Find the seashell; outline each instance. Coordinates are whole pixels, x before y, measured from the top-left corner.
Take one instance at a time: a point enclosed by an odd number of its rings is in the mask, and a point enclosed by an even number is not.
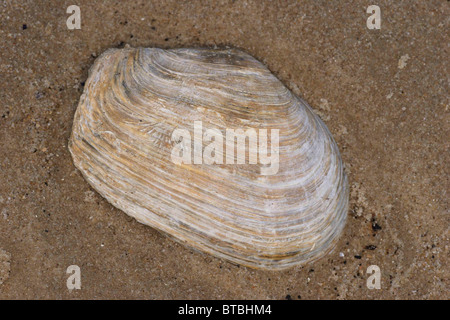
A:
[[[345,224],[348,205],[348,184],[337,146],[326,126],[303,100],[292,93],[261,63],[246,53],[235,49],[189,49],[126,48],[108,50],[97,59],[92,67],[76,112],[69,147],[75,165],[91,185],[112,204],[140,222],[166,233],[185,245],[238,264],[261,269],[278,270],[305,263],[322,256],[333,248]],[[238,128],[248,135],[243,154],[239,150],[239,139],[224,139],[229,129],[239,133]],[[253,133],[259,133],[255,146]],[[180,136],[174,132],[189,133]]]

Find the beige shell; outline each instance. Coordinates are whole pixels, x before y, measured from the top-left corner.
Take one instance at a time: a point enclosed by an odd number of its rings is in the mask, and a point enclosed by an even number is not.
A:
[[[188,246],[238,264],[260,269],[277,270],[305,263],[321,256],[332,249],[345,224],[348,204],[348,186],[337,146],[326,127],[305,102],[293,94],[261,63],[249,55],[238,50],[188,49],[127,48],[108,50],[97,59],[91,70],[76,112],[69,147],[75,164],[89,183],[112,204],[140,222],[167,233]],[[171,138],[175,129],[185,129],[192,133],[194,121],[202,121],[203,129],[217,129],[221,132],[231,129],[279,130],[279,168],[275,174],[262,174],[263,164],[226,164],[180,164],[173,161],[171,155],[179,141]],[[269,139],[269,149],[275,143]]]

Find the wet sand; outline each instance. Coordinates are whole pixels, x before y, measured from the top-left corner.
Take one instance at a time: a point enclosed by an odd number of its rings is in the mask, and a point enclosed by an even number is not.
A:
[[[448,70],[449,8],[448,1],[378,1],[382,17],[381,30],[369,30],[366,25],[368,1],[216,1],[126,1],[76,1],[81,10],[81,30],[69,30],[66,25],[68,1],[7,1],[0,2],[0,75],[0,238],[0,298],[7,299],[311,299],[449,299],[449,155],[450,119]],[[210,46],[241,48],[266,64],[283,83],[309,103],[323,119],[335,138],[348,171],[351,189],[350,209],[345,231],[334,251],[314,263],[280,272],[259,271],[242,267],[187,249],[151,228],[140,224],[111,205],[93,190],[74,167],[67,146],[74,115],[90,65],[106,48],[132,46],[171,48]],[[66,268],[77,264],[81,270],[81,290],[68,290]],[[381,290],[368,290],[366,269],[375,264],[381,269]]]

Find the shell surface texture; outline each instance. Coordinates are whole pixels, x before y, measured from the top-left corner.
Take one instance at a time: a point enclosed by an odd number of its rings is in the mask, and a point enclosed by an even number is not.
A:
[[[303,100],[292,93],[258,60],[238,49],[187,49],[126,48],[108,50],[99,57],[91,68],[75,115],[69,147],[75,165],[92,187],[112,204],[140,222],[162,231],[187,246],[240,265],[267,270],[280,270],[315,260],[333,249],[345,225],[348,205],[348,184],[337,146],[326,126]],[[244,155],[239,151],[238,136],[228,140],[228,130],[238,132],[243,131]]]

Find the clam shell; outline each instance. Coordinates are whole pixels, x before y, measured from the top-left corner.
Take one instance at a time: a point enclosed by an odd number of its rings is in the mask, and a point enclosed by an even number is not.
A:
[[[108,50],[97,59],[92,67],[76,112],[69,147],[75,165],[94,189],[112,204],[140,222],[167,233],[185,245],[241,265],[262,269],[277,270],[305,263],[321,256],[332,249],[345,224],[348,204],[348,184],[337,146],[326,126],[303,100],[292,93],[261,63],[246,53],[235,49],[189,49],[126,48]],[[208,129],[217,129],[222,133],[228,128],[256,129],[279,130],[279,168],[274,174],[263,174],[264,164],[246,162],[242,164],[197,164],[175,163],[171,157],[174,147],[181,142],[171,137],[175,129],[185,129],[192,133],[194,121],[202,121],[203,133]],[[275,144],[268,133],[269,148]],[[187,139],[184,148],[190,147]]]

